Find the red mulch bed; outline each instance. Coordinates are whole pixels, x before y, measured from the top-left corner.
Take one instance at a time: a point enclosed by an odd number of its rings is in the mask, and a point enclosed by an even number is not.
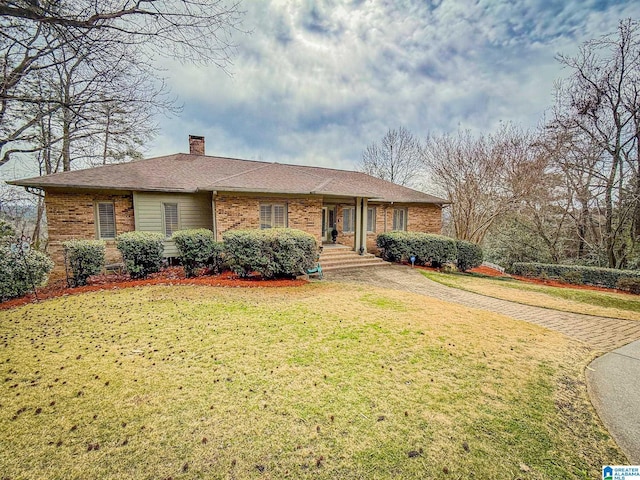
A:
[[[185,278],[183,268],[173,267],[164,270],[143,280],[131,280],[128,275],[120,274],[102,275],[90,277],[86,286],[72,288],[68,288],[64,279],[51,282],[46,286],[37,290],[39,301],[63,296],[97,291],[119,289],[150,285],[201,285],[225,287],[245,288],[266,287],[294,287],[306,284],[308,280],[300,279],[282,279],[266,280],[257,275],[246,278],[241,278],[231,272],[225,272],[219,275],[211,276],[206,275],[193,278]],[[36,297],[32,294],[0,303],[0,310],[5,310],[36,302]]]
[[[630,292],[622,290],[596,286],[571,284],[555,280],[545,280],[506,274],[486,266],[482,266],[469,270],[469,272],[483,275],[491,277],[509,277],[523,282],[554,287],[596,291],[612,293],[619,293],[631,295],[636,295]],[[441,269],[425,266],[418,267],[419,268],[439,272]]]

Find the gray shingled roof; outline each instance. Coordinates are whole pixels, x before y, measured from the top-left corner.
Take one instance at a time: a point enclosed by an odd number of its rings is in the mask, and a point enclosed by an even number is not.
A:
[[[26,187],[80,189],[101,189],[135,191],[184,192],[211,191],[224,191],[299,194],[315,194],[329,196],[356,196],[389,202],[424,203],[444,204],[448,201],[419,191],[404,187],[358,172],[316,167],[283,164],[201,155],[179,153],[121,164],[116,164],[13,181],[7,183]]]

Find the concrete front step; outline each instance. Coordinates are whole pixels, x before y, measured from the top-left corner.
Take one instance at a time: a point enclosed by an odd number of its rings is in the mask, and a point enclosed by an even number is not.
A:
[[[373,266],[384,266],[390,264],[371,254],[360,255],[348,247],[337,247],[333,246],[325,249],[320,257],[320,261],[323,271],[329,271],[342,269],[359,268]]]
[[[378,258],[371,254],[365,254],[361,256],[352,251],[344,253],[331,253],[327,254],[323,253],[320,257],[320,259],[325,261],[342,260],[352,258]]]
[[[325,272],[329,272],[333,270],[341,270],[349,268],[379,267],[385,267],[391,264],[382,260],[370,260],[368,261],[364,260],[359,261],[351,261],[347,262],[333,263],[329,264],[320,262],[320,265],[322,265],[322,270]]]

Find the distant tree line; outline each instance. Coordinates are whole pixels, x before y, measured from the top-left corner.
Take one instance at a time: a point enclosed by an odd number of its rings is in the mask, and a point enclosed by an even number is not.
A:
[[[405,129],[389,130],[380,144],[374,144],[364,151],[361,166],[363,171],[400,184],[418,186],[424,177],[453,203],[446,213],[446,232],[457,238],[483,244],[489,258],[504,265],[519,261],[535,261],[603,266],[614,268],[640,268],[640,26],[631,19],[621,21],[616,32],[584,43],[574,57],[561,55],[557,58],[571,74],[556,84],[554,104],[548,121],[535,131],[526,131],[510,124],[503,124],[496,132],[474,135],[468,131],[429,137],[422,141]],[[412,145],[406,157],[400,153],[403,145]],[[411,175],[396,173],[411,170]]]
[[[41,175],[81,167],[128,161],[142,157],[142,146],[155,135],[157,128],[155,121],[160,114],[171,115],[180,109],[165,86],[157,60],[161,57],[177,59],[184,63],[213,64],[226,70],[234,54],[233,33],[238,30],[242,17],[239,0],[140,0],[125,2],[118,0],[0,0],[0,167],[23,155],[36,160]],[[0,210],[6,215],[13,192],[0,187]],[[41,200],[36,200],[35,237],[39,236],[43,205]]]

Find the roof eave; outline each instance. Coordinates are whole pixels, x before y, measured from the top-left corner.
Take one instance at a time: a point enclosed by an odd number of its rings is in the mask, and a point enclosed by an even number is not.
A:
[[[103,185],[62,184],[54,184],[38,182],[31,182],[20,180],[14,180],[12,181],[6,181],[7,184],[16,186],[40,188],[45,190],[50,189],[62,189],[85,190],[104,190],[127,191],[154,192],[160,192],[191,193],[196,193],[199,189],[184,189],[176,188],[154,187],[139,187],[125,186]]]

